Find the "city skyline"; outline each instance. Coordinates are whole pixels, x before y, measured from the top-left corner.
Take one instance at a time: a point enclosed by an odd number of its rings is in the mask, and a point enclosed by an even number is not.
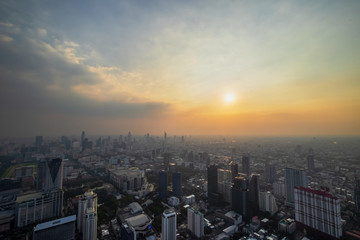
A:
[[[130,132],[137,134],[162,134],[165,130],[171,135],[236,135],[241,136],[360,135],[360,69],[360,50],[358,46],[360,35],[358,10],[360,6],[359,1],[322,1],[307,3],[298,1],[258,2],[237,1],[233,2],[200,1],[167,3],[162,1],[126,1],[101,3],[97,1],[57,2],[34,1],[12,2],[0,2],[0,108],[2,115],[0,122],[1,137],[26,137],[40,135],[46,136],[75,134],[84,129],[94,135],[100,134],[111,135]]]

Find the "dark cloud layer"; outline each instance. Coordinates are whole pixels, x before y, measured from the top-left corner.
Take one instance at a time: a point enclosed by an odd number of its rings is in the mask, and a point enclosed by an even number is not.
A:
[[[0,41],[0,109],[3,114],[0,121],[2,134],[10,134],[13,130],[17,129],[19,125],[32,126],[32,121],[43,122],[51,115],[65,116],[67,120],[73,118],[85,120],[90,117],[140,118],[158,114],[168,107],[168,104],[153,102],[134,103],[110,101],[104,102],[100,102],[75,93],[72,89],[72,86],[80,84],[94,84],[101,80],[96,73],[89,72],[85,66],[69,62],[65,57],[56,52],[52,51],[42,42],[28,37],[12,35],[13,40],[9,42]],[[65,126],[72,124],[69,122],[64,122],[61,118],[52,124]]]

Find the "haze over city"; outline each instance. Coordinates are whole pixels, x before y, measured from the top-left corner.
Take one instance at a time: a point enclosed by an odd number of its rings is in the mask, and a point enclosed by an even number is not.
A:
[[[1,112],[0,129],[2,137],[73,134],[84,128],[90,134],[117,134],[131,132],[135,134],[162,134],[165,130],[172,134],[229,135],[360,135],[360,54],[359,1],[318,1],[314,2],[294,1],[178,1],[169,3],[164,1],[62,1],[57,2],[37,1],[0,1],[0,108]]]

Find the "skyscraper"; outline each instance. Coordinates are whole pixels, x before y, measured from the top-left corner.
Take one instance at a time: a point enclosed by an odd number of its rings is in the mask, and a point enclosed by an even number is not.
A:
[[[46,173],[44,190],[47,191],[55,189],[62,189],[63,173],[63,163],[62,159],[58,158],[54,159],[48,159],[46,162]]]
[[[236,176],[237,178],[238,172],[238,164],[233,163],[231,166],[232,178],[233,180]]]
[[[242,172],[247,175],[250,175],[251,171],[250,170],[250,159],[248,155],[243,155],[242,160]]]
[[[173,195],[176,197],[181,198],[182,194],[181,183],[181,173],[175,172],[173,173],[172,174],[172,183]]]
[[[176,213],[173,211],[169,210],[165,210],[162,215],[162,234],[161,239],[164,240],[176,240]]]
[[[207,168],[207,172],[208,188],[208,196],[211,197],[209,196],[213,193],[217,193],[218,187],[218,178],[217,174],[218,168],[216,165],[212,165]]]
[[[342,235],[341,212],[340,204],[340,200],[336,197],[335,197],[325,190],[315,190],[308,188],[298,186],[294,188],[295,208],[295,218],[297,225],[301,228],[305,228],[312,236],[316,237],[320,237],[328,239],[334,238],[339,239]]]
[[[299,186],[303,187],[307,187],[308,186],[307,175],[305,171],[303,170],[296,169],[290,168],[286,168],[285,171],[285,180],[286,200],[286,205],[294,207],[294,187]]]
[[[253,216],[258,215],[259,211],[259,175],[255,174],[252,174],[249,180],[249,198],[250,216]]]
[[[79,197],[78,204],[77,226],[79,232],[83,232],[84,228],[84,223],[86,219],[86,218],[93,217],[98,217],[96,216],[97,210],[97,194],[91,191],[88,191]],[[89,223],[91,221],[87,221],[89,225]],[[95,215],[93,214],[91,213],[95,213]],[[89,227],[86,228],[89,229]],[[96,230],[96,225],[95,228]]]
[[[244,220],[248,220],[250,218],[249,203],[250,194],[249,183],[246,177],[242,176],[234,177],[234,181],[232,189],[232,210],[233,210],[238,213],[241,214]]]
[[[204,236],[204,217],[202,213],[190,207],[187,210],[187,222],[188,228],[195,237],[200,238]]]
[[[167,172],[165,171],[161,171],[158,173],[159,179],[159,196],[162,201],[166,201],[167,197],[167,183],[168,185],[167,178]]]
[[[314,156],[313,154],[309,154],[307,157],[307,160],[308,172],[312,173],[315,172]]]
[[[83,230],[82,232],[83,236],[83,240],[97,240],[97,211],[93,208],[87,208],[83,217]]]
[[[265,168],[265,178],[267,182],[271,184],[275,182],[276,178],[276,169],[274,164],[267,162],[266,161]]]

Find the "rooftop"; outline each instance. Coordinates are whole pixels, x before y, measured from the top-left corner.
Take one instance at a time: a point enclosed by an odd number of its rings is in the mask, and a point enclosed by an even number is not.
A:
[[[54,227],[71,222],[75,222],[76,220],[76,215],[71,215],[73,216],[70,216],[54,220],[43,223],[37,224],[34,230],[34,232],[39,231],[53,227]]]

